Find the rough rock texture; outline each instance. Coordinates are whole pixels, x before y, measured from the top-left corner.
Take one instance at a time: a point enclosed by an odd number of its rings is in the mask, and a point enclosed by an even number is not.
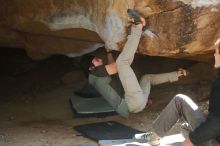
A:
[[[81,55],[94,50],[104,45],[110,49],[117,50],[121,50],[126,39],[128,25],[127,8],[134,8],[144,15],[148,19],[147,30],[144,34],[139,47],[139,53],[155,56],[163,56],[179,58],[187,58],[199,60],[209,60],[215,40],[220,37],[220,0],[67,0],[63,1],[57,0],[0,0],[0,46],[4,46],[25,48],[28,55],[35,59],[40,59],[55,54],[64,54],[70,56],[74,56]]]

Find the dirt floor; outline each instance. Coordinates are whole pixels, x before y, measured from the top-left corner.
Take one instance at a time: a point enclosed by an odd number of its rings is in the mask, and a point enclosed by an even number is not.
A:
[[[162,110],[175,94],[180,93],[186,94],[194,98],[197,103],[205,110],[207,109],[207,103],[205,100],[208,96],[212,78],[211,65],[202,63],[193,63],[178,61],[168,61],[164,59],[145,59],[152,64],[153,60],[155,63],[151,70],[153,72],[165,71],[175,69],[180,65],[190,65],[191,75],[185,79],[181,79],[180,82],[171,84],[164,84],[153,88],[150,96],[154,98],[153,107],[136,114],[131,114],[128,120],[124,119],[117,115],[105,117],[106,118],[78,118],[74,116],[70,108],[68,101],[70,97],[74,96],[73,92],[76,90],[81,88],[85,83],[85,78],[80,70],[79,71],[78,62],[79,58],[70,59],[63,56],[55,56],[42,61],[34,61],[27,57],[22,50],[4,49],[1,55],[0,60],[1,73],[0,74],[0,146],[68,146],[72,144],[91,144],[95,146],[98,145],[97,142],[91,140],[84,137],[73,129],[73,126],[88,123],[99,122],[111,120],[117,121],[133,128],[144,131],[150,129],[152,121],[157,117]],[[178,133],[179,122],[171,131],[170,133]],[[138,60],[143,64],[145,58],[143,57]],[[164,69],[164,63],[167,67]],[[146,67],[148,71],[150,67]]]

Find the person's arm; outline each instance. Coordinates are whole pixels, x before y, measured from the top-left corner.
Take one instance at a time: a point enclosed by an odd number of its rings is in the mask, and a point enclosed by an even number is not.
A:
[[[105,65],[105,68],[108,74],[111,75],[118,73],[117,68],[117,66],[115,62],[108,65]]]
[[[107,56],[108,64],[116,63],[115,62],[115,61],[113,57],[112,52],[110,49],[106,49]]]
[[[191,142],[195,145],[198,145],[203,143],[211,139],[215,139],[216,137],[220,136],[220,118],[212,115],[210,114],[209,114],[205,122],[201,123],[200,126],[199,126],[193,131],[189,133],[189,138]]]
[[[117,73],[118,72],[117,69],[116,63],[113,57],[111,50],[107,49],[106,48],[108,63],[108,65],[105,65],[106,70],[109,75],[112,75]]]

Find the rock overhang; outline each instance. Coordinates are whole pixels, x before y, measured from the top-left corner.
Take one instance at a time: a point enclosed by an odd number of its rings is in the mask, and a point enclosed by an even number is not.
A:
[[[147,30],[144,34],[139,45],[138,52],[142,54],[154,56],[162,56],[176,58],[184,58],[202,61],[208,61],[213,57],[212,53],[214,48],[214,43],[220,36],[220,1],[216,0],[162,0],[158,1],[152,0],[111,0],[107,1],[97,0],[87,0],[81,1],[77,0],[69,1],[47,0],[43,1],[31,0],[25,0],[21,1],[16,0],[12,1],[3,1],[1,7],[1,13],[0,42],[1,46],[23,47],[27,51],[28,55],[35,59],[41,59],[54,54],[63,54],[72,57],[81,55],[93,51],[97,48],[104,46],[113,50],[121,50],[126,39],[129,22],[128,17],[126,12],[128,8],[133,8],[147,18]]]

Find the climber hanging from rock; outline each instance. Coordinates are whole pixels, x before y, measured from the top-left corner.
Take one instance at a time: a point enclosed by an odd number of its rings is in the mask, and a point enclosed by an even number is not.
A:
[[[90,84],[94,86],[96,89],[102,96],[116,111],[120,115],[125,118],[128,118],[129,112],[136,113],[142,111],[148,104],[148,106],[152,104],[152,100],[148,98],[150,91],[151,85],[155,85],[167,82],[173,82],[178,80],[179,78],[187,75],[187,70],[183,69],[176,71],[168,73],[156,74],[147,74],[142,76],[139,82],[133,70],[130,65],[132,64],[136,50],[137,50],[138,46],[142,33],[146,26],[146,22],[144,17],[140,16],[138,12],[132,9],[128,9],[128,15],[134,19],[131,29],[130,33],[127,38],[125,45],[122,51],[118,57],[115,62],[110,49],[106,49],[108,64],[104,64],[102,59],[92,55],[87,55],[83,56],[81,62],[81,66],[83,70],[88,78]]]

